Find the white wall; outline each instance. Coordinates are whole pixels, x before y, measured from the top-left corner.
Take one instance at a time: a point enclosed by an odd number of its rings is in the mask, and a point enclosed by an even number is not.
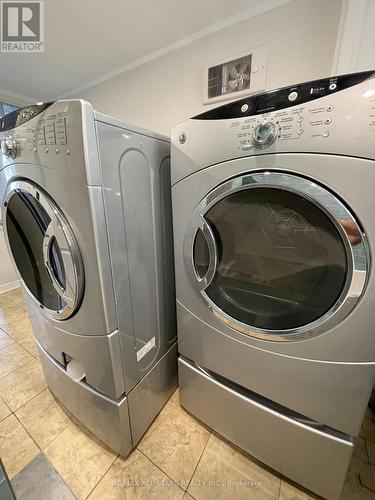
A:
[[[359,71],[375,70],[375,0],[343,0],[342,16],[338,35],[337,46],[333,68],[333,73],[342,74]]]
[[[235,56],[257,46],[265,44],[269,44],[269,63],[267,81],[267,87],[271,88],[328,76],[331,72],[340,17],[341,0],[293,0],[288,3],[269,11],[213,33],[190,44],[88,89],[71,95],[86,99],[92,103],[96,109],[137,125],[169,135],[171,126],[210,108],[202,105],[203,68],[208,64],[227,57]]]
[[[7,249],[2,229],[0,229],[0,293],[13,288],[18,285],[18,280],[17,276],[10,259]]]
[[[11,289],[19,285],[18,278],[8,253],[4,237],[2,226],[0,224],[0,293]],[[18,105],[20,106],[29,104],[31,101],[24,97],[19,96],[7,91],[0,90],[0,100]],[[0,216],[0,223],[1,221],[1,214]]]

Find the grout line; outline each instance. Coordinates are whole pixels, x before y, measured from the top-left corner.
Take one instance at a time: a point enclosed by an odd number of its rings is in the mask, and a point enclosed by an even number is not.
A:
[[[212,435],[212,432],[210,432],[207,440],[200,456],[195,468],[189,481],[188,485],[186,489],[186,492],[188,492],[189,487],[196,471],[198,467],[204,453],[206,449],[208,442],[210,439]]]
[[[50,465],[53,469],[56,474],[74,498],[76,500],[78,500],[76,496],[73,492],[72,490],[64,479],[63,477],[55,467],[51,460],[48,457],[44,452],[42,449],[41,452]]]
[[[102,481],[116,461],[118,459],[119,455],[117,454],[115,458],[108,468],[106,470],[102,476],[96,484],[90,491],[86,497],[84,498],[87,499],[100,483]]]
[[[137,446],[133,451],[136,449],[138,451],[148,460],[159,470],[166,476],[178,487],[183,491],[186,493],[187,490],[185,490],[178,484],[176,479],[174,479],[167,473],[157,464],[140,449]]]
[[[35,395],[29,400],[21,405],[20,407],[13,411],[13,413],[15,413],[20,410],[30,402],[34,400],[36,398],[46,390],[48,389],[48,387],[47,385],[44,389],[37,394]],[[1,397],[1,393],[0,395]]]
[[[9,347],[15,343],[17,342],[11,337],[10,336],[2,327],[0,327],[0,331],[5,335],[8,337],[11,342],[11,343],[0,348],[0,351],[8,347]]]
[[[281,480],[279,477],[279,487],[278,492],[277,499],[280,500],[281,488],[281,483],[282,485]]]
[[[19,346],[19,344],[10,337],[8,336],[10,335],[6,334],[13,342],[8,345],[1,348],[0,349],[0,353],[1,355],[1,351],[16,344]],[[0,378],[2,378],[1,375]]]
[[[56,440],[60,437],[63,432],[70,426],[68,425],[74,424],[74,423],[70,418],[68,415],[69,423],[57,436],[56,436],[43,448],[43,452]],[[48,386],[47,389],[49,390]]]
[[[1,400],[9,411],[10,413],[1,419],[0,418],[0,423],[2,422],[13,413],[13,412],[9,406],[7,404],[1,395],[0,396],[0,402]]]
[[[43,390],[39,392],[30,399],[14,411],[6,402],[1,395],[1,399],[5,401],[4,402],[11,412],[9,416],[13,415],[20,424],[30,438],[40,451],[43,451],[38,444],[31,435],[27,428],[23,424],[17,416],[16,412],[21,409],[27,404],[34,399],[47,389],[47,385]],[[18,370],[33,362],[37,361],[33,355],[26,349],[16,340],[11,337],[1,326],[0,330],[4,332],[13,342],[10,346],[12,346],[15,344],[27,353],[33,358],[27,361],[15,369],[0,378],[1,380],[10,375],[14,373]],[[28,318],[29,320],[29,316],[24,307],[14,301],[15,304],[26,312]]]
[[[8,373],[2,376],[0,376],[0,380],[1,380],[9,375],[13,374],[16,371],[25,366],[33,361],[39,361],[34,358],[32,360],[28,360],[24,363]],[[30,353],[23,348],[27,354],[28,354],[32,357]],[[0,353],[1,355],[1,351],[0,349]],[[21,347],[23,346],[18,346]]]
[[[13,345],[15,343],[36,360],[39,361],[39,359],[37,358],[17,340],[15,339],[8,333],[4,330],[3,326],[0,326],[0,330],[9,337],[12,341],[13,343],[0,349],[0,355],[2,350]],[[33,339],[35,342],[35,337],[33,333],[31,333]],[[29,315],[27,311],[25,311],[29,320],[30,321]],[[8,374],[12,373],[17,370],[14,370]],[[0,377],[1,380],[4,377]],[[20,367],[24,366],[25,365],[21,365]],[[26,335],[25,338],[26,340]]]
[[[24,426],[20,420],[19,419],[15,412],[12,413],[17,420],[25,431],[29,436],[36,446],[37,446],[38,450],[42,451],[42,450],[38,444],[36,442],[29,432]]]

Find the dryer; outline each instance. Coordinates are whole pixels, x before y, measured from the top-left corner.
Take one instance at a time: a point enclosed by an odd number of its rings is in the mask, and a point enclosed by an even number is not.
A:
[[[177,385],[177,360],[170,182],[170,144],[167,138],[126,124],[94,111],[89,103],[78,100],[63,100],[50,103],[30,106],[6,115],[0,122],[2,154],[0,158],[0,195],[3,207],[3,225],[9,251],[23,288],[47,383],[54,394],[78,419],[105,443],[120,454],[127,455],[136,444]]]
[[[373,187],[375,183],[375,72],[365,72],[304,83],[248,97],[208,111],[175,127],[172,134],[172,199],[173,203],[180,389],[181,404],[209,426],[266,464],[309,489],[328,498],[339,498],[352,452],[352,437],[358,434],[375,379],[375,354],[374,331],[375,281],[371,279],[375,230]]]

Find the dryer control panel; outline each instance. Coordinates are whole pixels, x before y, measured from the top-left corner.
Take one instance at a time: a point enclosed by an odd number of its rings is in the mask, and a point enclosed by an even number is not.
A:
[[[262,115],[276,111],[292,107],[306,104],[326,96],[330,96],[359,84],[371,78],[375,78],[375,71],[370,71],[339,76],[302,83],[254,95],[219,107],[208,111],[193,118],[193,119],[208,120],[227,119],[240,118],[251,115]]]
[[[183,160],[188,156],[201,168],[233,158],[253,155],[288,152],[337,154],[375,159],[375,71],[340,76],[299,84],[252,96],[212,109],[189,120],[175,127],[172,132],[172,150],[175,181],[192,172],[186,170],[187,163]]]

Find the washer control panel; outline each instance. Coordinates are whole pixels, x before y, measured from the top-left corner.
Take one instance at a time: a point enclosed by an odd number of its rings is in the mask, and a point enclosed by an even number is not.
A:
[[[0,142],[1,150],[2,154],[9,158],[15,158],[17,154],[17,144],[13,136],[6,136],[1,138]]]
[[[87,141],[96,140],[95,136],[93,112],[91,104],[78,100],[62,100],[51,103],[33,105],[10,113],[0,119],[0,169],[13,164],[31,164],[43,166],[79,178],[86,178],[86,151],[88,150]]]
[[[0,132],[1,136],[0,140],[2,153],[9,158],[16,158],[19,154],[31,151],[35,153],[43,151],[48,154],[48,152],[70,154],[68,143],[67,124],[68,110],[63,110],[55,109],[52,102],[46,104],[34,105],[15,111],[4,116],[0,121]]]
[[[78,100],[67,100],[29,106],[8,114],[0,119],[0,142],[2,154],[7,158],[29,160],[31,156],[45,158],[51,155],[58,155],[69,156],[76,146],[83,147],[79,140],[82,136],[82,103]]]

